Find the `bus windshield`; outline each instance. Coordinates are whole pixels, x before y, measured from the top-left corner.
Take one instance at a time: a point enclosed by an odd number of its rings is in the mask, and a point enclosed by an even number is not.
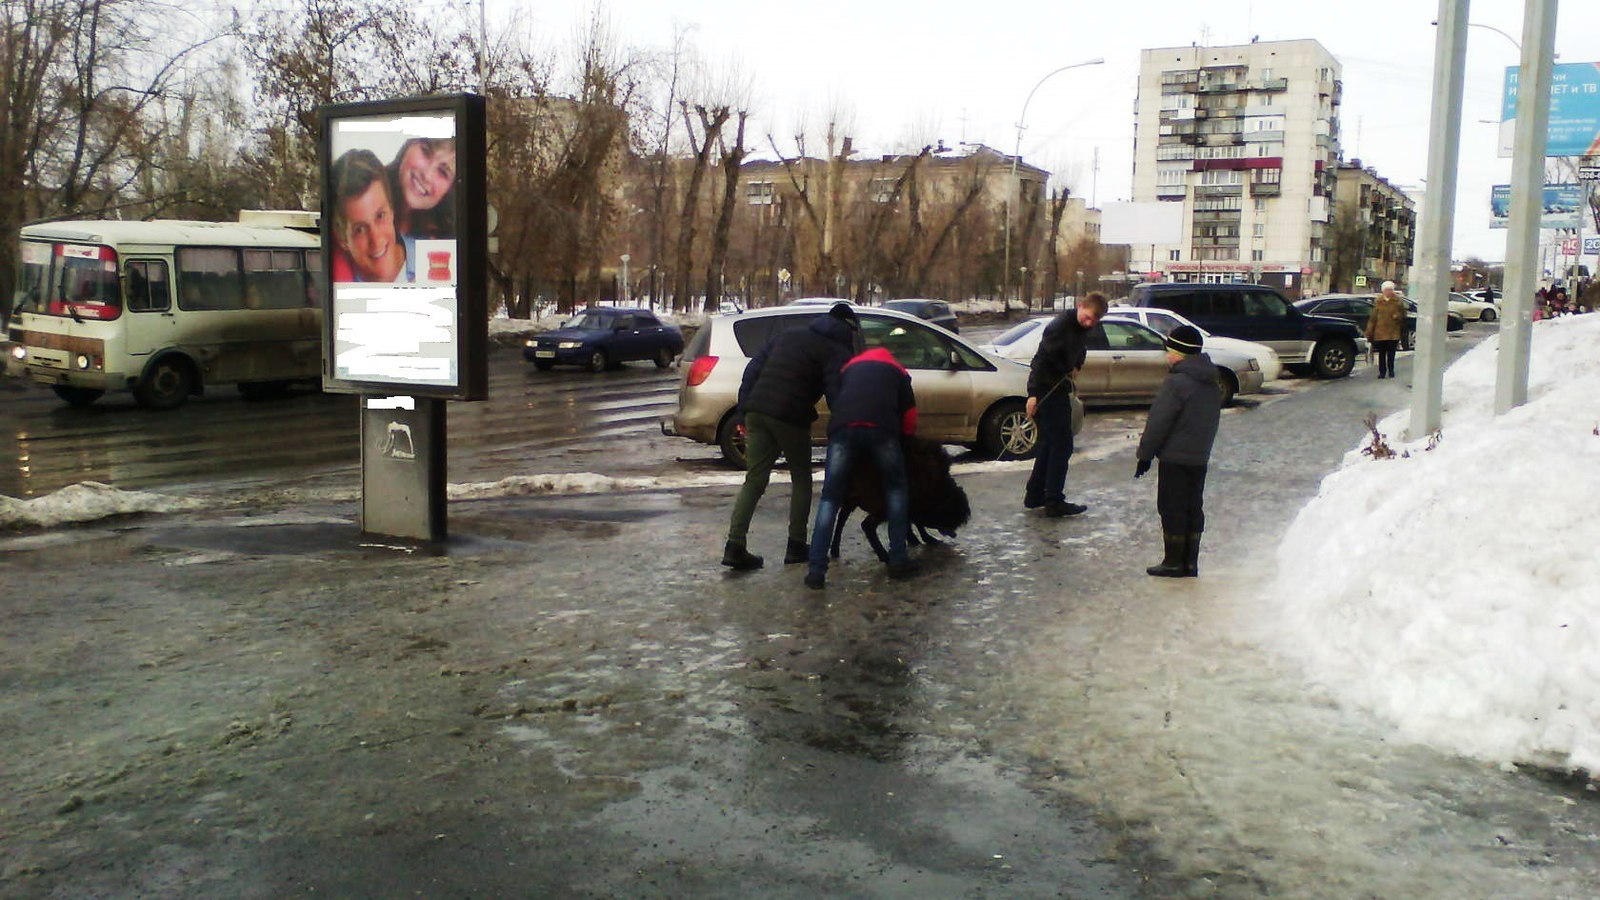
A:
[[[121,314],[122,306],[115,251],[107,247],[23,241],[21,260],[14,310],[71,318],[76,321],[117,319]]]

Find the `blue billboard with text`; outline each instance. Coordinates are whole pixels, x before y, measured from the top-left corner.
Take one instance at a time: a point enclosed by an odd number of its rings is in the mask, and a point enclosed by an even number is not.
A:
[[[1553,67],[1550,102],[1550,111],[1545,157],[1583,156],[1600,154],[1600,62],[1558,64]],[[1506,68],[1499,139],[1499,157],[1511,157],[1519,78],[1519,66]]]

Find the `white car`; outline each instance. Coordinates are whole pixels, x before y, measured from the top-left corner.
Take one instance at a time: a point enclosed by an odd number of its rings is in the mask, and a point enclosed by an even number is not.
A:
[[[1447,299],[1449,310],[1461,314],[1467,321],[1494,322],[1499,318],[1500,305],[1498,300],[1492,302],[1473,297],[1463,293],[1451,292]]]
[[[1128,319],[1142,323],[1165,337],[1176,327],[1184,324],[1195,328],[1203,335],[1205,350],[1227,349],[1242,353],[1255,359],[1260,367],[1264,381],[1277,380],[1281,374],[1281,361],[1276,351],[1267,345],[1245,340],[1215,335],[1196,325],[1185,317],[1171,310],[1149,307],[1114,306],[1108,310],[1107,317]]]
[[[1147,403],[1152,400],[1169,370],[1163,336],[1146,326],[1128,319],[1117,320],[1108,316],[1090,337],[1086,361],[1076,381],[1077,395],[1086,403],[1111,404]],[[1224,406],[1231,405],[1235,394],[1260,392],[1264,381],[1260,366],[1253,357],[1233,350],[1208,346],[1206,352],[1217,366]],[[1022,322],[995,338],[993,343],[982,348],[998,356],[1026,363],[1033,359],[1046,326],[1054,317],[1040,316]]]

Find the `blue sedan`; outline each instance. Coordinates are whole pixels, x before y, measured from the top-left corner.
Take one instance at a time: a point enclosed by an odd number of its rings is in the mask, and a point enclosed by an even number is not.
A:
[[[640,308],[595,307],[583,311],[558,329],[538,335],[526,341],[523,356],[543,372],[558,364],[582,366],[594,372],[600,372],[631,360],[651,360],[660,368],[667,368],[684,349],[684,340],[679,327],[661,322],[652,311]]]

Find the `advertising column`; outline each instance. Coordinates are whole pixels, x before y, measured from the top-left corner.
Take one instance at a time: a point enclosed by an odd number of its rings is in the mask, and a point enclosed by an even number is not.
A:
[[[320,109],[324,159],[322,229],[327,308],[324,318],[324,391],[361,394],[362,495],[360,524],[364,532],[433,541],[446,539],[446,401],[479,401],[487,397],[487,207],[485,193],[485,104],[474,94],[326,106]]]

